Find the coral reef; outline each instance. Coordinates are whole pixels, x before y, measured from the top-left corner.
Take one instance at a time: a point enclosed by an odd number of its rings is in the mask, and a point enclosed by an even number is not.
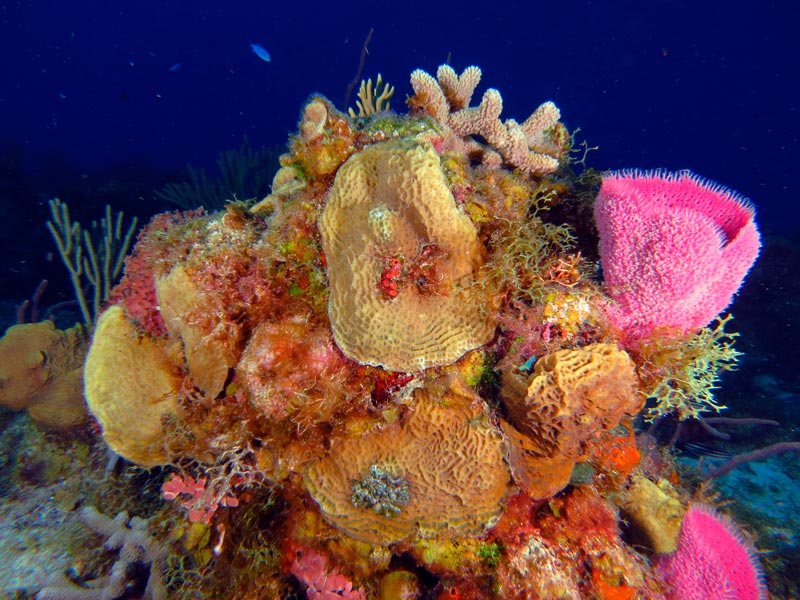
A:
[[[606,178],[597,210],[605,286],[599,281],[588,191],[597,176],[578,177],[569,167],[569,141],[554,103],[544,103],[523,123],[499,120],[503,104],[496,89],[487,91],[478,106],[469,106],[482,72],[471,66],[460,75],[442,65],[434,78],[419,70],[412,73],[411,115],[394,114],[365,84],[359,116],[348,116],[319,94],[307,100],[267,197],[252,206],[232,201],[219,210],[156,215],[142,231],[93,333],[83,372],[85,399],[108,447],[137,466],[142,492],[127,499],[141,510],[110,519],[85,508],[80,514],[113,548],[114,566],[39,591],[42,598],[117,596],[124,580],[128,597],[326,598],[597,599],[663,600],[669,594],[667,570],[653,568],[652,553],[683,552],[677,529],[693,491],[678,478],[671,455],[647,444],[640,415],[647,397],[656,398],[652,415],[692,416],[716,406],[710,389],[737,357],[723,324],[697,331],[728,303],[758,240],[750,208],[722,190],[675,177],[646,187],[679,192],[680,221],[665,214],[666,202],[636,201],[631,211],[622,176]],[[648,297],[687,289],[696,304],[704,304],[710,287],[698,277],[716,266],[730,293],[697,313],[684,307],[647,313]],[[634,291],[618,286],[626,271],[612,238],[628,248],[627,260],[664,262],[664,268],[696,262],[681,281],[644,275]],[[46,380],[37,342],[25,353],[32,383]],[[680,254],[683,236],[708,253]],[[649,246],[630,233],[654,227]],[[150,584],[135,569],[149,564]],[[98,505],[100,494],[73,504]],[[20,409],[27,391],[11,394]],[[27,478],[40,471],[32,461]]]

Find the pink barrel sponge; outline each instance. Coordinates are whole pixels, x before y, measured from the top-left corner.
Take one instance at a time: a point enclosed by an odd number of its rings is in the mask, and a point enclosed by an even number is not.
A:
[[[679,335],[702,328],[729,305],[759,253],[760,237],[754,221],[754,208],[749,201],[736,193],[687,171],[673,173],[657,171],[617,171],[605,176],[593,210],[600,236],[600,254],[606,288],[612,300],[607,311],[613,325],[635,339],[646,336],[656,330]]]
[[[707,505],[695,503],[689,507],[682,523],[678,546],[674,553],[660,557],[656,563],[656,570],[668,587],[667,600],[766,600],[768,595],[754,550],[733,522]]]

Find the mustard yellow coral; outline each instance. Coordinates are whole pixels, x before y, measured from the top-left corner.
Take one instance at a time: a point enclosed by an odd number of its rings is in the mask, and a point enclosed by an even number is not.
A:
[[[413,410],[400,421],[358,437],[344,436],[333,439],[327,456],[310,466],[305,475],[304,481],[313,498],[319,505],[326,520],[352,537],[365,542],[386,545],[418,535],[424,538],[479,534],[496,521],[502,509],[502,500],[509,488],[510,476],[505,461],[506,448],[502,435],[490,422],[481,401],[477,396],[466,398],[448,392],[438,399],[426,390],[420,389],[415,392]]]
[[[559,351],[541,358],[537,361],[532,374],[526,380],[511,372],[505,375],[502,393],[511,421],[517,429],[529,437],[539,456],[579,459],[585,453],[584,444],[600,430],[608,430],[616,426],[622,417],[635,415],[642,407],[644,399],[637,391],[638,382],[633,361],[624,351],[611,344],[593,344],[580,348]]]
[[[241,353],[239,347],[242,336],[241,327],[224,321],[218,311],[214,311],[214,298],[200,288],[180,263],[167,274],[156,279],[156,292],[159,308],[171,337],[182,341],[184,352],[193,383],[210,399],[216,398],[223,389],[230,370],[236,365]]]
[[[481,311],[481,303],[472,285],[474,271],[481,265],[481,248],[475,228],[467,215],[457,207],[443,175],[437,154],[431,145],[407,139],[376,144],[351,157],[338,171],[319,225],[327,263],[330,288],[328,310],[337,346],[349,357],[360,362],[406,372],[452,363],[467,351],[490,341],[495,324]]]
[[[112,450],[131,461],[146,467],[167,463],[169,456],[165,445],[162,420],[178,413],[178,394],[182,380],[178,365],[183,360],[171,353],[166,343],[141,335],[127,318],[121,306],[111,306],[98,320],[84,370],[85,395],[88,406],[103,428],[103,437]]]
[[[685,509],[677,492],[668,481],[664,480],[655,483],[639,475],[633,475],[629,488],[623,494],[621,506],[623,511],[641,542],[659,553],[670,553],[676,550]]]
[[[82,327],[76,326],[66,331],[58,330],[50,320],[37,323],[23,324],[10,327],[0,341],[0,404],[15,410],[27,410],[32,419],[48,429],[68,429],[86,422],[88,418],[82,392],[82,364],[85,354],[86,338]]]

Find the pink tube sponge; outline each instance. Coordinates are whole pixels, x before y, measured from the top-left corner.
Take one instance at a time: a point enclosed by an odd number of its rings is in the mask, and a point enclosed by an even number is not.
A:
[[[669,587],[667,595],[668,600],[767,600],[767,591],[754,550],[733,522],[707,505],[695,503],[691,505],[684,516],[677,549],[674,553],[660,557],[655,565],[659,575]]]
[[[761,238],[754,222],[754,208],[750,202],[736,193],[687,171],[672,173],[660,171],[618,171],[605,176],[593,210],[600,237],[600,254],[606,287],[613,302],[607,307],[611,322],[631,338],[643,337],[657,329],[679,335],[703,327],[728,306],[758,254]]]

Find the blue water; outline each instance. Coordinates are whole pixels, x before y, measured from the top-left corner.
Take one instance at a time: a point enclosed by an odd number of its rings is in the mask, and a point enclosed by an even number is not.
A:
[[[355,74],[365,35],[374,28],[363,75],[373,77],[379,72],[397,87],[396,108],[410,91],[407,75],[417,67],[431,71],[447,59],[458,70],[472,63],[483,67],[485,86],[502,90],[506,115],[522,118],[544,99],[556,101],[569,128],[580,127],[587,142],[601,148],[591,159],[598,168],[691,168],[752,198],[759,206],[761,224],[792,230],[786,211],[797,199],[792,169],[800,160],[798,100],[791,91],[800,48],[795,28],[800,11],[787,2],[651,2],[645,7],[633,2],[508,2],[489,12],[434,2],[371,2],[356,8],[301,8],[292,3],[238,2],[222,9],[219,2],[146,2],[131,3],[4,2],[1,12],[0,148],[6,153],[21,145],[20,166],[27,175],[46,177],[51,160],[83,174],[113,164],[148,163],[157,168],[210,164],[219,150],[237,146],[246,134],[254,145],[282,143],[295,126],[300,105],[311,92],[320,92],[339,104]],[[273,55],[271,64],[260,60],[249,47],[259,43]]]
[[[13,307],[29,296],[43,277],[50,280],[48,305],[71,297],[71,289],[44,226],[50,197],[61,196],[85,223],[98,216],[106,203],[142,218],[172,207],[155,197],[154,190],[179,175],[186,164],[212,169],[218,152],[240,146],[245,135],[253,148],[283,144],[297,126],[300,108],[312,92],[322,93],[342,110],[348,84],[356,78],[365,40],[373,29],[361,78],[382,76],[397,88],[391,107],[404,113],[410,71],[420,67],[431,73],[446,61],[458,71],[474,63],[484,70],[478,95],[491,86],[502,91],[505,117],[523,120],[542,102],[552,99],[561,109],[563,122],[591,147],[586,164],[598,169],[641,168],[690,169],[753,200],[766,246],[733,309],[745,357],[739,372],[727,376],[727,404],[747,408],[748,401],[767,404],[790,441],[800,421],[796,407],[800,292],[800,185],[800,102],[796,87],[800,61],[799,6],[788,2],[581,2],[577,1],[462,4],[430,1],[343,3],[208,2],[142,1],[137,3],[28,1],[0,2],[0,252],[0,290],[3,326],[14,322]],[[269,63],[251,49],[253,43],[269,52]]]

